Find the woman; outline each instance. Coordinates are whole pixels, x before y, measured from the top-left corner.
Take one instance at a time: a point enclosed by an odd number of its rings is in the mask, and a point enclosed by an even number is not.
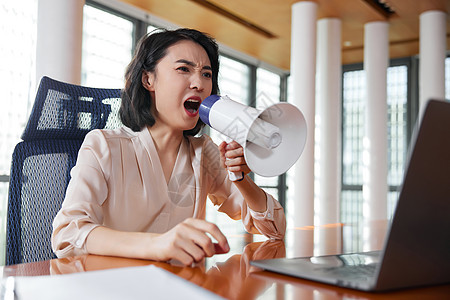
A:
[[[247,175],[250,171],[245,162],[242,148],[236,142],[222,143],[218,148],[208,136],[194,137],[204,125],[198,117],[198,109],[202,100],[213,93],[218,93],[218,47],[214,40],[204,34],[192,29],[180,29],[173,31],[162,31],[146,36],[140,41],[136,53],[125,74],[126,81],[119,114],[125,127],[114,130],[95,130],[89,133],[80,149],[76,165],[71,172],[72,178],[68,186],[64,202],[53,223],[52,248],[58,257],[88,253],[166,261],[173,259],[187,265],[213,255],[218,251],[228,252],[229,248],[226,238],[216,225],[205,221],[205,206],[207,197],[224,212],[234,219],[242,218],[246,230],[252,233],[261,233],[271,238],[282,239],[285,232],[285,216],[282,208],[276,200],[258,187]],[[233,183],[227,178],[227,170],[245,173],[244,179]],[[209,235],[219,243],[215,246]]]

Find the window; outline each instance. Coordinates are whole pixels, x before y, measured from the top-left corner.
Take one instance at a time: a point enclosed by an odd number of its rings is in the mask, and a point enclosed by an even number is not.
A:
[[[261,108],[259,107],[265,108],[270,105],[276,103],[280,102],[280,91],[281,79],[279,75],[262,68],[258,68],[256,78],[257,76],[256,85],[256,108]]]
[[[360,223],[362,216],[362,176],[362,159],[363,147],[362,143],[364,135],[364,108],[365,86],[365,74],[363,70],[356,70],[344,72],[343,77],[343,104],[342,115],[343,129],[342,136],[343,140],[342,169],[342,183],[343,185],[341,199],[341,222],[348,224],[356,224]]]
[[[388,85],[387,89],[388,115],[388,184],[389,188],[388,197],[388,217],[391,218],[395,208],[398,196],[398,189],[402,182],[407,151],[408,125],[407,119],[408,81],[408,69],[406,65],[388,67],[387,78]]]
[[[85,5],[83,15],[82,67],[82,85],[95,87],[110,88],[122,88],[124,85],[124,76],[126,67],[131,60],[133,44],[133,36],[134,24],[129,20],[89,5]]]
[[[0,208],[0,265],[4,264],[6,225],[6,216],[8,192],[8,186],[12,154],[15,146],[19,141],[27,120],[35,95],[35,61],[37,30],[37,0],[29,0],[27,1],[1,1],[0,8],[0,35],[3,41],[0,45],[0,81],[2,85],[2,108],[0,112]]]
[[[245,64],[232,59],[222,55],[220,57],[219,86],[221,95],[227,95],[233,100],[247,105],[251,102],[249,100],[250,78],[250,70],[249,66]]]
[[[343,77],[343,132],[342,181],[341,204],[341,223],[357,225],[362,223],[362,207],[363,203],[362,188],[362,142],[364,135],[364,119],[365,107],[364,102],[366,85],[365,84],[365,74],[361,66],[353,66],[344,71]],[[408,75],[409,69],[407,64],[400,63],[388,68],[387,72],[388,142],[388,183],[389,189],[387,197],[388,201],[387,218],[391,218],[395,207],[398,195],[398,189],[402,181],[407,151],[408,133],[409,129],[408,114]],[[357,233],[353,241],[353,249],[357,248],[360,238]]]
[[[256,102],[254,106],[258,109],[263,109],[273,104],[280,102],[280,92],[281,78],[279,75],[262,68],[258,68],[256,75]],[[278,181],[280,179],[277,177],[263,177],[256,174],[255,173],[254,178],[255,183],[265,190],[268,193],[272,195],[277,199],[279,199]]]
[[[445,60],[445,99],[447,99],[447,101],[450,101],[450,57],[447,57]]]

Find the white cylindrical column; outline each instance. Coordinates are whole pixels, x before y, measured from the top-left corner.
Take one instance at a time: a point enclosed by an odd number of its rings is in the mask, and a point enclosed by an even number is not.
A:
[[[340,213],[339,203],[341,187],[341,80],[342,76],[341,57],[341,21],[336,18],[320,19],[317,24],[317,74],[316,137],[316,179],[316,213],[319,225],[334,223],[338,223],[340,218]]]
[[[364,68],[366,76],[366,85],[367,89],[366,104],[365,136],[363,142],[363,195],[364,201],[363,210],[364,220],[371,220],[386,219],[387,215],[387,194],[388,190],[387,177],[388,172],[387,163],[387,73],[389,58],[389,41],[388,36],[389,26],[387,22],[382,21],[366,23],[365,27],[364,50]]]
[[[54,79],[75,84],[80,84],[81,78],[82,31],[84,0],[39,0],[38,5],[36,67],[36,73],[37,83],[44,76],[48,76]]]
[[[315,243],[314,256],[318,256],[336,254],[340,254],[344,251],[342,242],[343,238],[343,226],[340,224],[328,224],[330,225],[319,226],[315,228],[314,245]]]
[[[420,46],[419,75],[419,99],[421,112],[429,99],[445,99],[445,69],[446,47],[446,13],[441,11],[426,11],[420,15]]]
[[[314,224],[314,141],[315,119],[315,86],[316,52],[316,32],[317,10],[317,3],[313,2],[305,1],[292,4],[291,50],[291,67],[293,102],[303,113],[306,119],[307,127],[307,140],[303,153],[298,161],[291,170],[294,170],[288,174],[292,176],[289,181],[290,185],[288,201],[292,201],[291,205],[287,204],[292,210],[287,214],[293,217],[288,217],[288,221],[294,222],[288,226],[300,227]]]

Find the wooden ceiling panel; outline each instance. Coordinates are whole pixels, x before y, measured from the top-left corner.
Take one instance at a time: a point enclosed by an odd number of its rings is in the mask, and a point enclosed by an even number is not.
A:
[[[291,7],[298,0],[229,0],[225,1],[215,0],[121,0],[144,10],[179,26],[195,28],[210,34],[223,44],[284,70],[289,70],[290,65],[291,13]],[[363,58],[364,24],[373,21],[386,20],[385,16],[368,4],[366,0],[314,0],[318,5],[318,18],[336,17],[342,19],[342,60],[344,64],[362,62]],[[425,11],[435,9],[450,12],[450,0],[384,0],[395,10],[395,14],[389,18],[390,28],[389,38],[391,44],[390,53],[391,57],[399,57],[410,56],[418,54],[419,40],[419,14]],[[269,37],[257,31],[255,27],[271,33],[275,37]],[[447,33],[450,33],[450,21],[447,20]]]

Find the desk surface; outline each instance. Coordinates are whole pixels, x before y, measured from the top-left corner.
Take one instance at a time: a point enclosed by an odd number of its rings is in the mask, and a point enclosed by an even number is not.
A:
[[[365,299],[448,299],[450,292],[450,284],[437,286],[404,290],[386,293],[368,293],[342,288],[263,271],[249,264],[250,260],[286,257],[292,257],[334,254],[366,250],[379,250],[382,246],[386,229],[386,221],[357,229],[347,226],[339,224],[331,224],[327,226],[294,228],[287,231],[286,242],[280,241],[254,241],[261,238],[247,234],[229,236],[231,249],[230,253],[212,257],[192,267],[181,267],[173,264],[133,259],[90,255],[9,266],[4,267],[2,276],[30,276],[64,274],[124,267],[152,265],[162,268],[228,299]]]

